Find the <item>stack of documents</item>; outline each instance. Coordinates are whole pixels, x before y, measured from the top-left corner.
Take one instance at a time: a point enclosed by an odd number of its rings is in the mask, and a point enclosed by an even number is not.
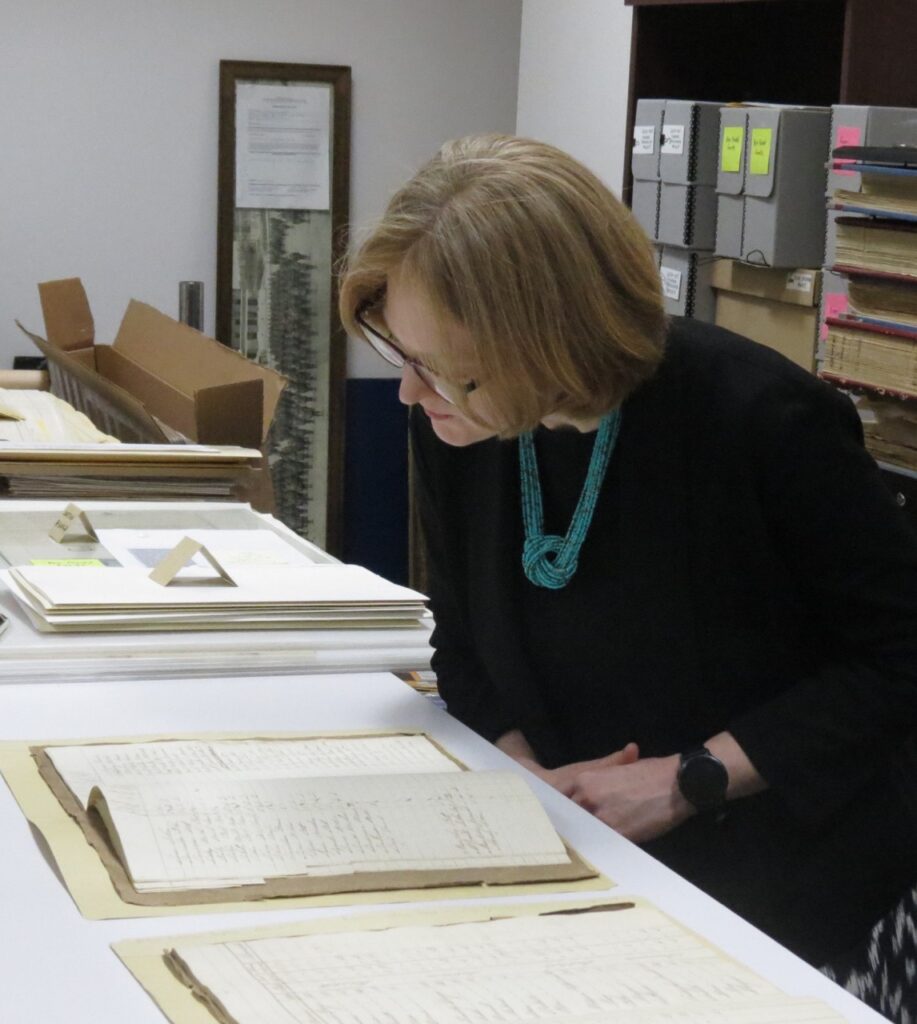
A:
[[[250,484],[253,471],[262,458],[258,450],[229,446],[169,444],[124,444],[97,429],[89,419],[66,402],[47,392],[0,389],[0,492],[19,498],[183,498],[229,498]]]
[[[101,443],[0,442],[0,486],[8,496],[31,498],[67,498],[94,497],[108,499],[230,498],[251,482],[252,472],[262,458],[258,450],[227,446]]]
[[[234,566],[230,579],[218,575],[208,566],[194,566],[165,585],[154,580],[146,568],[81,565],[24,565],[11,568],[2,577],[40,631],[166,630],[355,628],[412,627],[425,615],[424,595],[389,582],[364,568],[349,564]]]

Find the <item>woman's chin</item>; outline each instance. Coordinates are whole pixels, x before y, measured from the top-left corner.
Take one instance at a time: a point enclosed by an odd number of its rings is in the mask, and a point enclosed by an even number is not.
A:
[[[433,429],[439,439],[452,446],[463,447],[493,437],[496,432],[492,429],[473,423],[458,415],[439,415],[427,413]]]

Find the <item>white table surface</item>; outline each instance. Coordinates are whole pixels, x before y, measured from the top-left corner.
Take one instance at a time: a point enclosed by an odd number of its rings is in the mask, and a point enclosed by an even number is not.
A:
[[[0,739],[29,739],[187,731],[291,730],[308,731],[409,727],[423,729],[474,768],[522,769],[405,684],[386,674],[355,675],[63,683],[39,685],[12,684],[0,687]],[[339,908],[107,921],[84,921],[40,852],[28,826],[7,788],[0,783],[0,1020],[5,1024],[164,1024],[159,1010],[108,947],[119,939],[257,926],[319,916],[382,911],[392,908]],[[635,894],[647,899],[793,995],[817,997],[837,1008],[850,1022],[884,1020],[813,969],[533,777],[527,775],[560,832],[590,861],[619,883],[609,896]]]

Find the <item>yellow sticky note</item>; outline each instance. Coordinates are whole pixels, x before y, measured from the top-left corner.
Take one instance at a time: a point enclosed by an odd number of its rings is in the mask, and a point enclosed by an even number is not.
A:
[[[751,135],[751,150],[749,162],[749,173],[753,175],[767,175],[769,171],[773,132],[772,128],[753,128]]]
[[[97,559],[86,558],[88,559],[32,559],[31,564],[37,566],[55,566],[78,567],[103,567],[103,562]]]
[[[741,161],[744,143],[744,127],[738,126],[724,127],[721,150],[721,171],[729,173],[738,173],[741,168]]]

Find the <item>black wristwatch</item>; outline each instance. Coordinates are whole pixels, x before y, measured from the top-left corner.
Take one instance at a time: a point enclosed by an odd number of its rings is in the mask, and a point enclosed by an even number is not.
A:
[[[680,792],[701,814],[709,815],[719,820],[724,816],[728,783],[728,773],[724,764],[704,746],[680,754],[680,765],[677,775],[677,781]]]

